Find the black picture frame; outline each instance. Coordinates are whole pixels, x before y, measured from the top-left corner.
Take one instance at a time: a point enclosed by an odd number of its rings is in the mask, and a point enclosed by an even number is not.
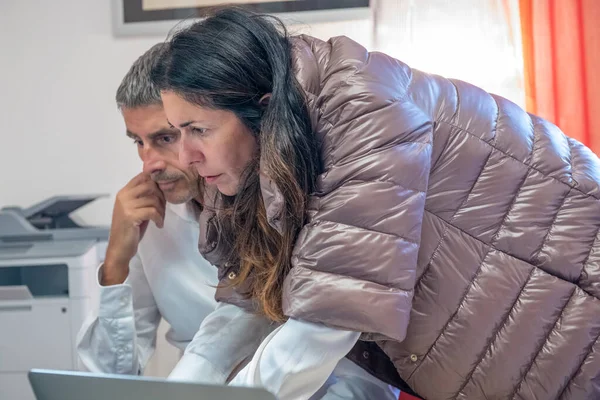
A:
[[[154,10],[145,10],[143,6],[143,0],[113,0],[113,28],[116,36],[147,35],[165,36],[175,25],[188,23],[201,18],[207,10],[216,8],[214,4],[203,6]],[[263,1],[258,0],[248,3],[237,5],[255,12],[273,14],[287,21],[304,23],[334,21],[369,18],[372,0],[321,0]],[[223,5],[229,4],[227,1],[223,1]]]

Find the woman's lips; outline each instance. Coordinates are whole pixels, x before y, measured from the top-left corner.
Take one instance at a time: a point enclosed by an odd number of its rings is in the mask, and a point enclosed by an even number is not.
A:
[[[219,175],[207,176],[204,177],[205,180],[207,184],[214,184],[217,179],[222,175],[220,173]]]

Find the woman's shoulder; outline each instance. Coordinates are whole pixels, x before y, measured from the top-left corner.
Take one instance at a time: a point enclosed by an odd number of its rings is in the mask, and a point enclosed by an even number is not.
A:
[[[389,89],[395,92],[406,90],[411,79],[412,72],[409,66],[383,53],[369,51],[361,44],[345,36],[332,37],[327,42],[308,35],[299,35],[291,38],[293,51],[293,60],[296,76],[305,91],[316,96],[324,95],[330,97],[333,91],[341,89],[345,83],[366,83],[365,89],[371,92],[383,91],[387,97]],[[393,93],[391,97],[398,97],[400,93]]]

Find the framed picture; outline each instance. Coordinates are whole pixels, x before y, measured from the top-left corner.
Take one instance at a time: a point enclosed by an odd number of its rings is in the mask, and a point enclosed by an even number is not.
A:
[[[236,5],[260,13],[274,14],[287,22],[307,23],[359,19],[364,19],[370,17],[370,4],[374,0],[231,0],[227,1],[213,0],[113,0],[113,28],[116,36],[146,35],[166,36],[172,28],[179,24],[183,25],[191,23],[200,18],[208,9],[223,5]]]

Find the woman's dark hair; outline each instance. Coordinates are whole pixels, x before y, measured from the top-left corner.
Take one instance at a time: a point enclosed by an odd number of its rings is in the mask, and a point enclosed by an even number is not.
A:
[[[316,177],[319,172],[319,152],[312,130],[304,93],[294,75],[292,65],[292,45],[284,24],[274,17],[252,13],[239,8],[225,8],[216,11],[205,19],[174,35],[168,44],[168,48],[152,74],[154,83],[163,90],[170,90],[192,103],[206,107],[231,111],[256,135],[260,151],[260,167],[278,187],[283,196],[284,208],[279,232],[269,224],[261,193],[258,158],[248,166],[237,195],[231,199],[220,194],[224,209],[217,213],[222,234],[220,239],[232,241],[233,257],[240,263],[240,272],[232,284],[237,286],[249,278],[250,288],[247,294],[257,301],[265,315],[273,320],[284,321],[282,306],[283,281],[291,267],[292,250],[298,234],[305,222],[308,195],[314,190]],[[268,103],[260,101],[266,94],[271,94]]]

